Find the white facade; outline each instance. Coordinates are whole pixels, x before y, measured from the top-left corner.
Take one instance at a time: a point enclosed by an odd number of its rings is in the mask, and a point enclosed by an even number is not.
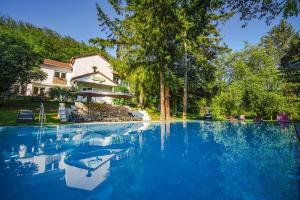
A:
[[[12,90],[16,93],[29,96],[38,96],[38,95],[42,96],[46,95],[49,88],[54,87],[71,87],[74,85],[80,86],[81,90],[90,90],[102,92],[113,92],[113,87],[117,86],[117,83],[113,81],[114,78],[113,73],[113,69],[109,62],[101,56],[97,55],[93,55],[89,56],[77,57],[71,59],[70,63],[65,63],[53,60],[45,59],[44,62],[41,66],[41,70],[47,74],[47,78],[42,81],[34,81],[26,86],[28,87],[13,85]],[[108,97],[98,97],[93,99],[94,101],[104,103],[112,104],[112,98]],[[79,97],[78,100],[84,100],[87,98]]]
[[[80,76],[86,74],[91,73],[94,71],[93,67],[97,67],[97,69],[96,70],[100,72],[106,76],[110,79],[113,80],[113,70],[110,64],[110,63],[103,58],[97,55],[93,55],[93,56],[77,58],[71,60],[73,71],[73,77]]]

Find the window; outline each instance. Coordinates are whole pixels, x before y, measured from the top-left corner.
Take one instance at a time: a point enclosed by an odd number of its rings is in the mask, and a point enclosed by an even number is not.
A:
[[[55,72],[55,75],[54,76],[58,78],[60,78],[60,72]]]
[[[61,72],[61,78],[64,79],[66,78],[66,73]]]
[[[26,95],[27,87],[28,86],[22,86],[21,89],[21,93],[22,95]]]
[[[42,97],[45,93],[45,88],[40,88],[40,94]]]
[[[55,71],[55,72],[54,76],[58,78],[65,79],[66,77],[66,73],[65,72],[61,72]]]
[[[14,85],[13,88],[13,92],[16,94],[20,93],[19,92],[19,85]]]
[[[93,89],[91,88],[84,88],[81,90],[86,91],[91,91]]]
[[[38,95],[39,89],[38,87],[34,87],[33,89],[33,93],[34,95]]]

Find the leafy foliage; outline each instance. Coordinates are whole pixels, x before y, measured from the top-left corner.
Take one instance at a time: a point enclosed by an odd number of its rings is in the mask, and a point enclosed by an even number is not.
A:
[[[91,54],[98,53],[102,55],[107,58],[110,58],[106,52],[93,46],[89,46],[83,42],[79,42],[75,40],[68,36],[64,37],[52,30],[47,28],[43,28],[37,27],[29,23],[22,22],[18,22],[9,17],[0,16],[0,32],[8,32],[16,37],[22,38],[24,40],[30,45],[35,53],[39,54],[42,59],[47,58],[67,62],[69,61],[71,57],[75,56]]]
[[[139,96],[140,105],[152,106],[157,107],[160,105],[161,114],[164,118],[164,105],[169,106],[169,95],[173,104],[177,106],[177,98],[182,96],[183,91],[187,91],[192,95],[189,95],[190,102],[199,99],[198,94],[202,96],[207,95],[212,96],[213,86],[203,86],[207,83],[213,85],[213,73],[214,69],[209,63],[219,52],[224,50],[224,46],[220,45],[221,39],[217,29],[217,21],[226,19],[227,15],[220,15],[215,12],[222,4],[212,0],[198,1],[167,0],[154,2],[144,0],[142,1],[108,1],[116,11],[117,18],[111,19],[99,5],[97,5],[99,25],[107,34],[107,39],[99,38],[94,38],[90,40],[93,44],[100,46],[103,49],[115,46],[117,50],[117,54],[118,58],[115,66],[122,77],[127,79],[135,91]],[[190,103],[189,110],[194,111],[193,103]],[[164,92],[170,90],[170,95]],[[194,74],[186,77],[187,73]],[[156,101],[160,95],[160,102]]]
[[[109,59],[112,59],[105,51],[93,46],[89,46],[85,43],[76,41],[70,37],[64,37],[53,31],[47,28],[40,28],[24,22],[17,22],[9,17],[0,16],[0,65],[1,69],[0,80],[0,92],[7,91],[12,84],[16,82],[22,83],[28,83],[32,80],[41,80],[46,78],[46,74],[41,71],[39,67],[43,59],[47,58],[62,61],[68,62],[72,56],[91,54],[94,53],[98,53]]]
[[[292,25],[283,20],[282,19],[278,25],[273,27],[266,35],[262,37],[260,43],[258,43],[267,49],[268,49],[268,53],[272,56],[277,65],[279,66],[282,58],[286,55],[291,47],[296,45],[300,40],[300,36],[298,32],[296,32]]]
[[[114,90],[114,92],[118,92],[127,93],[129,92],[128,88],[124,86],[117,86],[113,88]]]
[[[116,105],[124,105],[128,104],[128,100],[124,98],[115,98],[117,99],[113,99],[113,103]],[[118,92],[127,93],[129,92],[128,88],[124,86],[117,86],[113,88],[114,92]]]
[[[282,57],[281,62],[281,68],[284,73],[285,77],[284,75],[285,78],[288,82],[286,89],[286,91],[287,95],[296,94],[299,98],[300,96],[300,71],[298,66],[298,68],[290,67],[291,64],[295,63],[300,61],[300,40],[299,38],[298,43],[293,43],[288,50],[286,54]]]
[[[223,81],[226,82],[226,87],[222,89],[219,95],[215,96],[213,99],[212,106],[215,116],[219,118],[225,115],[231,115],[246,114],[249,116],[255,116],[269,118],[276,116],[280,112],[287,112],[294,113],[293,109],[288,106],[288,100],[284,93],[284,89],[285,83],[280,70],[276,67],[276,63],[271,55],[268,54],[268,49],[260,46],[255,46],[247,45],[242,51],[228,55],[227,61],[223,67],[224,72]]]
[[[23,84],[29,82],[33,79],[34,80],[41,80],[45,79],[47,75],[39,69],[39,65],[41,62],[41,58],[39,54],[35,53],[29,44],[25,42],[22,38],[17,37],[9,32],[4,31],[0,31],[0,93],[8,91],[12,84],[17,83]]]
[[[69,101],[71,101],[73,96],[74,96],[73,93],[76,90],[73,88],[67,88],[57,87],[54,87],[50,88],[48,93],[49,97],[53,100],[58,101],[62,103]]]
[[[269,23],[278,16],[281,15],[285,18],[294,16],[298,16],[300,12],[300,2],[296,0],[234,0],[236,1],[228,0],[223,0],[223,5],[224,5],[222,10],[223,12],[228,9],[229,10],[240,13],[240,19],[245,21],[247,24],[247,21],[251,20],[256,18],[261,19],[265,18],[267,24],[271,24]]]

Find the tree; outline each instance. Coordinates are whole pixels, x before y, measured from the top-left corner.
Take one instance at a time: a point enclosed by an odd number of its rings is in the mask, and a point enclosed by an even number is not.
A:
[[[226,49],[220,45],[221,38],[217,29],[217,22],[221,20],[226,20],[229,16],[226,14],[219,14],[216,12],[221,6],[220,2],[211,0],[201,1],[190,1],[186,0],[181,2],[179,8],[180,18],[182,26],[181,31],[181,45],[183,53],[184,77],[183,100],[183,119],[186,119],[188,100],[188,89],[194,87],[188,87],[188,83],[192,82],[193,77],[197,77],[195,81],[199,83],[206,79],[212,80],[213,77],[208,75],[210,74],[204,71],[209,71],[213,73],[210,69],[213,69],[209,62],[216,57],[216,55]],[[207,78],[200,75],[201,74],[206,74]],[[192,72],[193,76],[187,75]],[[193,86],[198,85],[192,83]],[[204,88],[205,84],[201,87]]]
[[[125,105],[127,102],[128,104],[127,99],[123,98],[115,98],[114,100],[113,98],[113,103],[116,105]],[[128,93],[129,91],[127,87],[123,86],[117,86],[113,88],[113,91],[116,92]]]
[[[73,97],[73,93],[75,90],[75,88],[69,88],[57,87],[53,87],[49,89],[48,94],[51,99],[57,101],[61,102],[59,103],[64,103],[71,99]]]
[[[118,19],[112,20],[106,15],[99,5],[97,7],[100,24],[107,32],[108,40],[98,39],[97,42],[103,46],[112,44],[117,45],[118,52],[122,59],[126,59],[126,64],[132,69],[143,66],[151,69],[159,77],[160,87],[160,119],[164,121],[166,117],[165,106],[165,86],[167,88],[165,76],[168,71],[168,66],[172,65],[174,61],[176,46],[176,35],[179,31],[178,20],[174,7],[176,2],[172,0],[164,1],[158,1],[154,2],[143,0],[145,1],[126,1],[122,4],[123,1],[109,1],[115,9],[116,13],[122,15],[123,20]]]
[[[299,81],[300,83],[299,75],[299,71],[292,69],[288,66],[292,61],[293,63],[294,56],[298,56],[297,48],[297,44],[300,43],[300,37],[299,32],[296,32],[292,25],[288,23],[284,20],[281,20],[279,25],[273,27],[266,35],[261,38],[260,44],[266,48],[268,52],[273,58],[277,66],[281,71],[284,79],[287,81],[285,85],[285,95],[289,96],[289,98],[293,98],[294,94],[298,95],[300,90],[299,89]]]
[[[300,41],[300,37],[298,32],[296,32],[292,25],[283,20],[282,19],[278,25],[273,27],[266,35],[261,38],[260,45],[264,46],[268,51],[268,52],[273,58],[276,63],[276,65],[280,66],[281,59],[286,55],[289,50],[291,46],[293,46],[299,42]]]
[[[224,12],[227,10],[229,10],[234,13],[240,13],[240,19],[246,22],[251,20],[256,18],[261,19],[265,18],[266,23],[269,24],[276,17],[281,15],[285,18],[294,16],[298,16],[300,12],[300,2],[296,0],[234,0],[236,1],[228,0],[223,1],[223,7],[221,11]]]
[[[284,73],[285,76],[284,77],[287,81],[286,91],[287,95],[291,97],[291,96],[296,95],[296,97],[299,97],[300,95],[300,72],[299,68],[294,68],[290,66],[292,64],[300,61],[300,41],[299,39],[298,43],[294,44],[291,45],[286,54],[282,57],[281,62],[281,68]]]
[[[268,54],[269,51],[263,47],[247,45],[242,51],[230,55],[225,64],[225,71],[223,79],[226,80],[227,86],[220,94],[213,98],[213,109],[217,114],[230,115],[245,114],[252,116],[267,117],[269,118],[275,115],[279,112],[288,111],[286,107],[287,100],[284,96],[283,90],[284,84],[280,71],[277,67],[275,62],[272,56]]]
[[[79,42],[68,36],[62,36],[50,29],[46,28],[41,28],[25,22],[20,21],[16,21],[9,17],[5,17],[0,15],[0,30],[5,31],[10,34],[23,39],[32,47],[33,51],[39,54],[43,59],[46,58],[57,60],[65,62],[69,62],[70,58],[74,56],[83,55],[93,54],[98,53],[108,59],[112,58],[104,51],[94,46],[89,46],[83,42]]]
[[[202,1],[170,0],[162,0],[154,2],[145,0],[143,1],[109,1],[115,9],[116,13],[122,16],[112,21],[107,14],[102,10],[100,6],[97,6],[100,25],[107,33],[107,39],[100,38],[90,40],[102,47],[109,47],[116,46],[118,59],[125,60],[126,69],[131,72],[141,67],[150,71],[153,79],[159,76],[160,106],[160,120],[170,119],[170,107],[171,97],[183,96],[183,103],[184,116],[186,118],[188,90],[190,88],[187,83],[192,75],[189,75],[189,71],[198,71],[193,68],[209,67],[208,63],[216,54],[220,50],[218,44],[220,41],[217,29],[216,30],[217,22],[222,16],[215,14],[216,9],[221,5],[211,0]],[[184,96],[177,93],[184,91]],[[180,90],[178,86],[183,86]],[[198,70],[199,72],[204,70]]]
[[[0,33],[0,93],[8,91],[11,86],[15,83],[24,84],[28,83],[32,80],[41,80],[45,79],[47,75],[38,68],[41,62],[41,58],[38,54],[34,52],[30,45],[26,43],[23,39],[14,35],[1,30]]]

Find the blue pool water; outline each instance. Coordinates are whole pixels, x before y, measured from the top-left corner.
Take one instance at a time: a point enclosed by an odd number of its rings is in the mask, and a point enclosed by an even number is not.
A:
[[[193,122],[155,123],[131,123],[75,125],[41,127],[8,127],[0,128],[0,199],[73,199],[186,199],[210,199],[214,200],[233,199],[257,200],[300,199],[300,179],[299,144],[292,126],[288,125],[282,127],[276,124],[250,124],[216,122],[191,121]]]

